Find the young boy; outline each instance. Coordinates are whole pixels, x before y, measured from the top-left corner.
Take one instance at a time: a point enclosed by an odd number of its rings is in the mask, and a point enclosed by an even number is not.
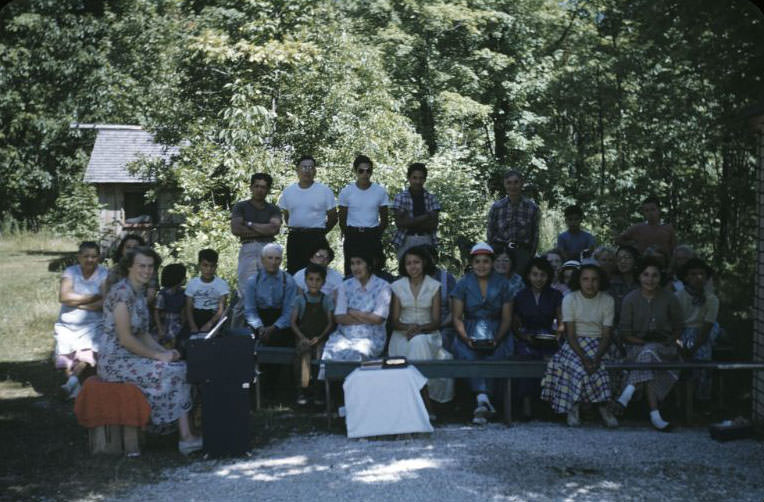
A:
[[[596,246],[596,240],[593,235],[585,231],[581,230],[581,225],[584,215],[583,210],[576,205],[566,207],[564,213],[566,223],[568,230],[559,234],[557,240],[557,248],[561,250],[563,255],[561,260],[582,260],[581,253],[585,250],[593,251]]]
[[[641,253],[651,246],[656,248],[666,257],[671,257],[677,244],[676,234],[672,225],[668,223],[661,223],[661,213],[658,199],[654,197],[648,197],[643,201],[641,209],[645,221],[631,226],[616,238],[616,245],[629,245],[633,246]]]
[[[227,298],[230,292],[227,282],[215,275],[218,261],[218,253],[212,249],[203,249],[198,254],[198,265],[201,277],[196,277],[190,280],[185,290],[186,302],[186,319],[191,333],[210,331],[224,314]]]
[[[291,326],[295,335],[300,377],[298,383],[298,391],[297,404],[303,406],[308,404],[308,397],[307,392],[310,381],[310,362],[312,357],[317,357],[321,352],[322,345],[334,326],[332,315],[334,304],[331,295],[324,294],[321,289],[326,279],[327,272],[325,268],[317,264],[309,263],[305,270],[305,282],[308,290],[295,296],[294,306],[291,317]],[[317,399],[315,404],[320,404]]]

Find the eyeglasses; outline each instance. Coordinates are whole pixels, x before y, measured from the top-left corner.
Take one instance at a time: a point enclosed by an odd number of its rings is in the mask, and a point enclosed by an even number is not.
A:
[[[357,171],[359,173],[367,173],[365,172],[371,173],[372,171],[372,169],[370,168],[358,168]]]
[[[312,256],[315,258],[320,259],[329,259],[329,255],[328,254],[320,253],[316,253]]]

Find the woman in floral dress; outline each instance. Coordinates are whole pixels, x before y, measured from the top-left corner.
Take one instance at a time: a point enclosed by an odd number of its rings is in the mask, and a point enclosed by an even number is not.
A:
[[[178,421],[180,435],[179,452],[186,454],[201,449],[201,438],[192,435],[189,417],[192,402],[190,392],[190,386],[186,381],[186,363],[179,361],[180,355],[175,349],[167,349],[158,344],[149,333],[149,313],[144,290],[160,260],[157,254],[149,247],[136,247],[127,252],[121,263],[125,278],[116,283],[109,292],[104,303],[104,333],[97,373],[104,381],[133,383],[142,391],[151,406],[151,422],[156,425],[169,424]]]

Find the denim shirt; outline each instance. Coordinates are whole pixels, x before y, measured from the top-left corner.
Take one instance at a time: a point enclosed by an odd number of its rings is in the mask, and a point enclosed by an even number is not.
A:
[[[277,328],[282,329],[288,328],[291,324],[291,312],[293,307],[296,290],[295,282],[289,274],[281,270],[274,274],[270,274],[261,269],[247,280],[244,294],[245,308],[245,317],[247,324],[256,329],[264,326],[257,309],[281,309],[281,314],[274,324]]]

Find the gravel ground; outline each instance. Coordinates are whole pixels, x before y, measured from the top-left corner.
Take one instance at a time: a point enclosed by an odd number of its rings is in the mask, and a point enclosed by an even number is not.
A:
[[[292,437],[257,451],[248,460],[200,461],[188,467],[167,471],[161,483],[139,487],[112,500],[144,502],[174,500],[199,501],[264,501],[315,502],[317,495],[333,501],[516,501],[741,501],[764,502],[764,443],[748,440],[719,443],[711,439],[705,429],[682,429],[666,435],[641,427],[623,427],[613,431],[594,426],[570,429],[558,424],[532,423],[507,428],[495,423],[482,428],[463,426],[439,426],[433,434],[398,440],[351,440],[339,435],[320,434]]]

